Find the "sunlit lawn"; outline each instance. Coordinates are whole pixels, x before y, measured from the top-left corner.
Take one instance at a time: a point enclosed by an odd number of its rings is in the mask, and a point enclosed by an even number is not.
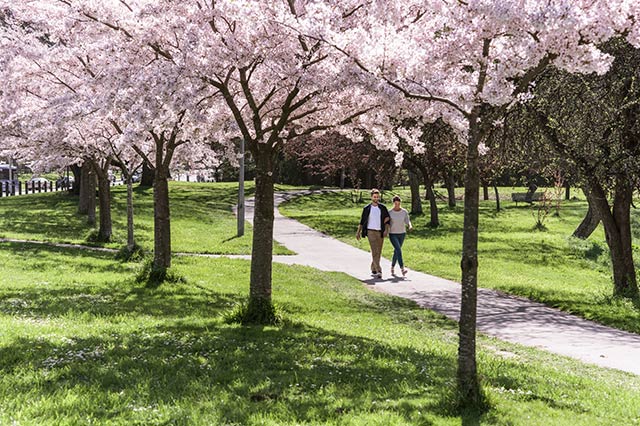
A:
[[[479,248],[479,285],[525,296],[602,323],[640,333],[640,307],[631,302],[612,298],[612,285],[608,251],[601,227],[586,242],[570,237],[586,212],[586,201],[575,200],[562,203],[559,216],[549,215],[545,222],[547,232],[534,231],[536,209],[521,204],[517,207],[510,201],[502,202],[503,211],[496,213],[494,201],[482,201],[480,209]],[[460,281],[460,259],[462,243],[463,208],[461,201],[454,210],[440,202],[441,228],[433,229],[428,227],[428,204],[424,205],[427,214],[412,218],[415,229],[406,239],[403,252],[406,265],[410,268],[453,280]],[[369,250],[366,242],[357,243],[354,237],[362,208],[366,202],[352,204],[350,192],[303,196],[280,207],[282,213],[348,243]],[[382,255],[390,259],[392,255],[392,247],[387,241]],[[405,200],[406,208],[410,208],[408,190],[399,190]],[[640,215],[634,213],[634,231],[637,235],[640,229],[637,223]],[[502,188],[503,195],[509,193],[511,188]],[[640,262],[640,252],[636,252],[635,261]],[[396,191],[386,192],[387,199]]]
[[[115,424],[244,425],[461,425],[461,417],[454,409],[457,331],[453,322],[404,300],[369,291],[361,283],[342,274],[321,272],[309,268],[274,265],[274,298],[287,320],[282,327],[243,327],[225,324],[221,316],[248,293],[249,261],[177,257],[173,267],[187,282],[167,285],[151,290],[133,282],[139,265],[114,262],[112,254],[11,243],[0,244],[0,424],[37,425]],[[640,422],[640,377],[587,366],[571,360],[482,337],[479,341],[479,367],[491,409],[481,416],[467,414],[462,424],[528,425],[631,425]]]
[[[236,219],[231,208],[237,203],[237,183],[204,183],[170,182],[171,228],[172,250],[178,252],[250,254],[252,227],[247,223],[244,237],[236,237]],[[78,198],[63,192],[0,198],[0,237],[9,238],[74,243],[85,243],[92,228],[86,224],[86,217],[77,213]],[[134,214],[136,241],[148,250],[153,248],[153,190],[136,187],[134,197]],[[114,248],[121,247],[126,241],[126,188],[122,186],[112,187],[113,197],[112,214],[114,235],[113,242],[105,245]],[[282,246],[275,244],[275,253],[289,253]],[[252,196],[253,184],[247,183],[247,196]]]

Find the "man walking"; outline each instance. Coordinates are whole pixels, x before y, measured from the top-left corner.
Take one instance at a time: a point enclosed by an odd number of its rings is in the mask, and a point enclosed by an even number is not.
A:
[[[376,189],[371,189],[371,203],[364,207],[361,217],[356,236],[358,242],[363,236],[367,237],[371,248],[372,259],[371,268],[372,275],[377,278],[382,278],[382,269],[380,265],[380,260],[384,238],[388,235],[389,222],[390,218],[388,210],[383,204],[379,203],[380,197],[380,192]]]

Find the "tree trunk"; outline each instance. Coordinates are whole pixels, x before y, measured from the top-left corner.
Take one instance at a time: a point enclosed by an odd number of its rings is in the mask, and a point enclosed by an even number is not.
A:
[[[152,187],[154,184],[155,173],[153,169],[146,164],[146,162],[143,164],[140,183],[139,182],[139,186],[144,187]]]
[[[496,199],[496,211],[499,212],[501,211],[500,201],[499,190],[498,192],[498,187],[494,185],[493,188],[494,188],[494,192]]]
[[[371,189],[373,186],[373,173],[371,170],[367,169],[365,172],[365,187]]]
[[[274,186],[272,173],[273,165],[272,149],[265,145],[253,148],[252,152],[256,165],[255,191],[254,224],[251,263],[249,304],[247,318],[248,322],[263,323],[268,323],[273,320],[272,291],[272,259],[274,216]]]
[[[567,182],[567,184],[565,184],[565,200],[570,200],[570,186]]]
[[[340,189],[344,189],[345,185],[346,172],[344,168],[343,167],[340,171]]]
[[[80,191],[82,175],[81,166],[75,165],[75,164],[70,166],[70,168],[73,174],[74,178],[74,182],[72,186],[71,187],[71,193],[74,195],[80,195]]]
[[[99,226],[98,237],[100,241],[105,242],[110,241],[112,234],[111,203],[110,188],[110,183],[107,173],[102,174],[98,173],[99,199]]]
[[[598,225],[600,221],[600,219],[596,209],[587,185],[583,186],[583,192],[584,192],[588,202],[588,210],[585,216],[582,221],[576,229],[573,234],[573,236],[582,239],[586,239],[594,232]]]
[[[620,297],[633,298],[638,297],[638,289],[635,272],[635,266],[633,262],[632,243],[630,220],[630,210],[633,189],[625,177],[619,175],[616,180],[613,209],[610,209],[605,192],[599,184],[592,180],[589,188],[593,196],[593,201],[604,227],[607,244],[610,251],[613,273],[614,289],[613,294]]]
[[[411,192],[411,214],[418,215],[423,213],[421,200],[419,188],[419,180],[417,175],[413,170],[408,170],[409,184]]]
[[[425,177],[424,182],[426,190],[426,197],[429,201],[430,205],[430,218],[429,227],[435,228],[439,226],[438,208],[435,196],[433,189],[433,183],[429,179]]]
[[[483,200],[485,201],[489,200],[489,190],[487,185],[485,183],[483,186]]]
[[[89,175],[90,167],[86,161],[83,166],[79,167],[80,174],[79,178],[76,182],[78,183],[77,187],[79,192],[78,213],[83,214],[88,214],[89,210],[90,187],[89,179]]]
[[[453,209],[456,205],[455,190],[455,181],[454,177],[452,173],[448,173],[446,177],[446,184],[448,195],[448,206]]]
[[[171,246],[170,223],[169,191],[168,186],[168,180],[166,170],[163,170],[162,161],[156,162],[153,188],[154,210],[154,259],[153,266],[156,271],[164,271],[171,266]]]
[[[479,200],[479,188],[480,184],[478,162],[479,131],[475,111],[470,118],[470,127],[469,142],[467,148],[465,182],[464,213],[463,246],[461,264],[462,277],[461,288],[461,302],[459,328],[458,369],[457,374],[459,395],[462,404],[468,406],[477,406],[480,401],[480,393],[476,360],[476,327],[477,305],[477,282],[478,260],[477,248],[478,244]]]
[[[96,224],[96,177],[95,173],[87,163],[87,169],[86,182],[87,195],[87,220],[88,224],[92,226]]]
[[[132,177],[129,172],[127,175],[127,248],[129,252],[132,252],[135,246],[134,231],[134,221],[133,198],[133,192]]]

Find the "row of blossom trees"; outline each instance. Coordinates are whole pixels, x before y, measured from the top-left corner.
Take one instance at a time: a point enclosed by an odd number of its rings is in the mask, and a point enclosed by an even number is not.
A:
[[[475,357],[479,152],[495,125],[486,112],[506,111],[529,94],[531,83],[551,64],[572,72],[605,73],[612,59],[595,46],[615,35],[623,35],[636,46],[640,44],[639,3],[629,0],[554,2],[535,0],[452,0],[410,0],[393,2],[377,0],[184,0],[37,0],[26,2],[0,0],[2,30],[0,60],[2,67],[0,114],[2,133],[11,135],[11,149],[26,158],[92,164],[98,178],[114,157],[128,168],[142,160],[154,173],[155,236],[154,268],[162,274],[171,264],[170,215],[167,181],[170,169],[177,161],[217,161],[218,154],[208,148],[242,136],[256,163],[256,195],[248,319],[259,323],[274,320],[271,298],[274,163],[283,146],[297,138],[335,128],[356,142],[363,139],[363,128],[369,141],[396,150],[400,136],[418,151],[421,125],[440,119],[449,125],[466,148],[465,202],[458,381],[462,402],[476,404],[480,399]],[[407,119],[416,121],[415,128],[399,129],[394,123]]]

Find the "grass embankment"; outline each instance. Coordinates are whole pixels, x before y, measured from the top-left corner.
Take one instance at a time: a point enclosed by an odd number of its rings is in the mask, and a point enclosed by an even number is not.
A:
[[[274,265],[274,296],[288,320],[281,328],[244,327],[224,324],[221,316],[248,293],[249,261],[239,260],[176,257],[173,268],[187,281],[151,290],[133,282],[138,265],[114,262],[112,254],[26,244],[0,243],[0,424],[41,425],[113,424],[254,425],[460,425],[461,417],[453,410],[457,340],[455,323],[409,302],[367,290],[361,283],[342,274],[321,272],[309,268]],[[461,424],[523,425],[551,425],[638,424],[640,420],[640,377],[588,366],[572,360],[486,338],[479,337],[479,369],[492,409],[481,416],[467,415]]]
[[[640,334],[640,304],[612,298],[612,286],[609,254],[601,227],[586,241],[570,237],[586,212],[586,200],[563,201],[559,216],[549,215],[545,222],[547,232],[535,231],[535,208],[502,201],[502,212],[496,214],[494,201],[481,201],[480,206],[479,251],[479,286],[496,289],[509,293],[524,296],[601,323]],[[427,214],[412,218],[415,231],[407,236],[403,250],[405,264],[410,268],[456,281],[460,280],[460,257],[462,244],[463,212],[462,202],[456,208],[450,209],[444,204],[439,204],[441,226],[436,229],[428,228],[428,204],[424,206]],[[300,197],[282,205],[280,212],[347,243],[369,250],[366,241],[358,243],[354,238],[362,207],[369,201],[353,204],[350,192],[312,195]],[[634,213],[634,235],[640,238],[640,214]],[[388,242],[384,246],[383,255],[391,260],[393,249]],[[400,194],[406,201],[404,207],[410,208],[408,191],[400,190]],[[636,252],[635,260],[640,262],[640,252]],[[384,198],[392,198],[388,190]]]
[[[231,209],[237,203],[237,183],[200,183],[170,182],[171,234],[173,251],[224,254],[250,254],[252,227],[246,223],[244,237],[236,237],[236,219]],[[4,238],[85,244],[92,229],[86,222],[86,215],[77,214],[78,198],[63,192],[0,198],[0,237]],[[134,195],[134,215],[136,242],[147,250],[153,249],[153,189],[136,187]],[[103,246],[117,249],[126,243],[126,186],[111,187],[113,198],[112,210],[113,232],[112,242]],[[276,243],[273,250],[278,254],[291,253]],[[247,188],[247,196],[253,196],[253,186],[249,184]]]

